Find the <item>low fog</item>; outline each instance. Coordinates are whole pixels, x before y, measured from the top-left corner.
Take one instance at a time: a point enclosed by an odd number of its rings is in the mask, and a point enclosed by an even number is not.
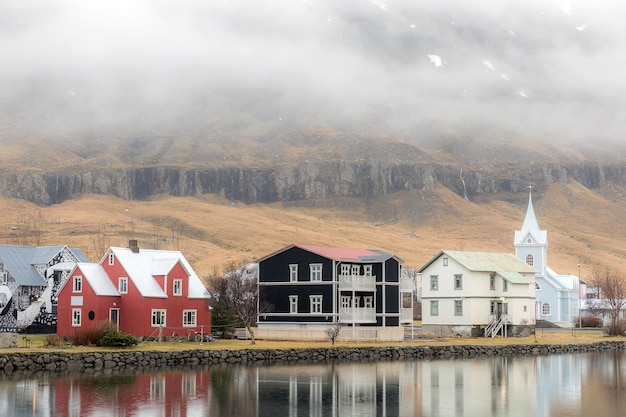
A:
[[[580,1],[524,0],[465,1],[437,0],[420,1],[254,0],[213,1],[137,0],[78,1],[64,0],[0,1],[0,131],[5,135],[22,128],[48,132],[112,132],[132,129],[155,133],[165,130],[196,129],[233,114],[250,114],[261,120],[301,121],[305,120],[338,124],[387,124],[402,132],[413,132],[430,123],[457,125],[476,122],[508,125],[531,133],[587,141],[620,139],[626,116],[626,84],[624,80],[626,32],[626,3],[619,0]]]

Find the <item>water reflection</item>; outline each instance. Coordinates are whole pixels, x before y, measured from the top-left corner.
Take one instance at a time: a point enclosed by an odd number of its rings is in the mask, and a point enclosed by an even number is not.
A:
[[[535,357],[495,357],[467,360],[400,361],[356,363],[298,364],[266,366],[222,365],[195,369],[146,370],[140,373],[77,375],[45,373],[11,375],[0,380],[0,416],[14,417],[33,416],[107,416],[174,416],[394,416],[622,416],[626,405],[625,385],[626,365],[623,352]]]

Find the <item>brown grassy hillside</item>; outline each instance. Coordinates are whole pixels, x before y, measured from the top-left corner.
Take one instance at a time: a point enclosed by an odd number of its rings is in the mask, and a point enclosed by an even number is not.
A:
[[[50,207],[38,207],[20,200],[0,199],[1,243],[34,245],[63,244],[81,248],[93,262],[98,262],[107,246],[126,246],[129,238],[138,239],[140,246],[147,248],[180,249],[194,265],[199,275],[203,276],[231,261],[240,262],[257,259],[292,243],[300,243],[381,249],[397,255],[405,261],[406,267],[419,268],[441,249],[480,251],[515,252],[512,243],[515,230],[521,227],[526,209],[527,198],[524,194],[480,204],[467,201],[445,189],[407,192],[376,199],[343,199],[247,206],[207,194],[203,199],[156,196],[150,201],[126,201],[112,197],[90,195]],[[545,193],[533,195],[535,209],[541,228],[548,230],[550,267],[562,273],[577,273],[577,263],[582,261],[582,277],[588,279],[594,265],[626,271],[626,250],[622,244],[626,229],[621,213],[624,197],[620,190],[602,190],[599,194],[574,183],[567,185],[554,183]]]

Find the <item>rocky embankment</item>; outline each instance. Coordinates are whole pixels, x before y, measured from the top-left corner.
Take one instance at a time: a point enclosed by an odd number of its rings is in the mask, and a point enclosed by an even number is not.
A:
[[[63,371],[76,372],[138,370],[180,366],[193,366],[219,364],[266,364],[299,362],[364,361],[419,359],[425,360],[440,359],[457,359],[481,357],[542,355],[622,350],[626,349],[626,342],[601,342],[590,344],[572,344],[558,345],[554,344],[479,346],[473,345],[377,347],[345,348],[347,347],[273,350],[263,349],[229,350],[198,350],[164,352],[150,351],[127,351],[76,353],[52,352],[28,352],[0,354],[0,373],[9,374],[22,371]]]

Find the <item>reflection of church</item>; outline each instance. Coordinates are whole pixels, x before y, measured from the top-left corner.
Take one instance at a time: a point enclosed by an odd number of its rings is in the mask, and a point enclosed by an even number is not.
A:
[[[87,262],[86,256],[78,249],[65,246],[42,246],[38,247],[7,245],[0,245],[0,331],[21,331],[27,328],[33,331],[52,333],[56,331],[57,292],[69,275],[71,271],[78,262]]]

